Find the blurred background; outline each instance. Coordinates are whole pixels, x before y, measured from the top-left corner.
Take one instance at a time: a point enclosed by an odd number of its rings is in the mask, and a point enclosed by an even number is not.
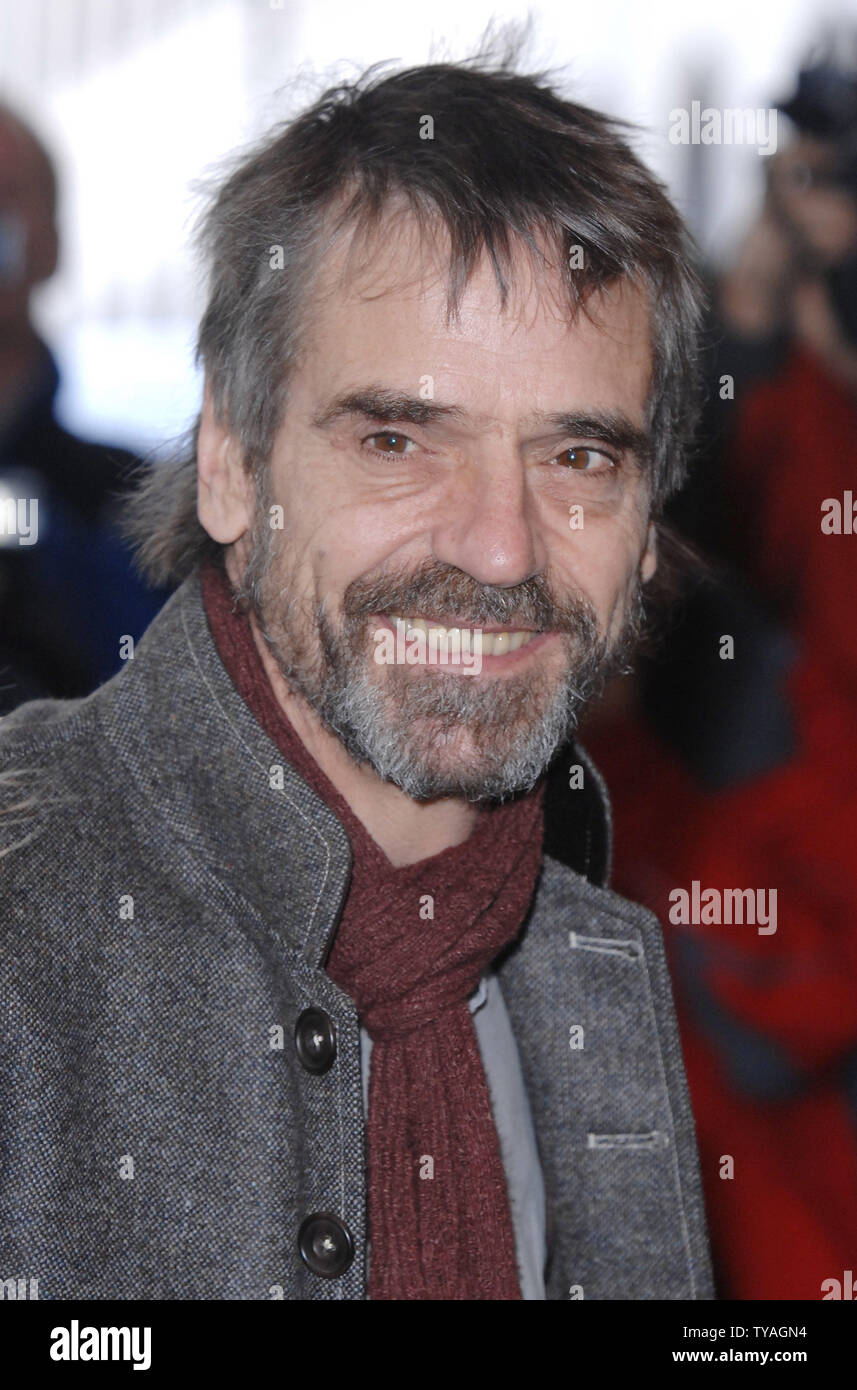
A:
[[[35,697],[84,695],[120,668],[120,637],[138,638],[167,595],[149,590],[134,573],[115,526],[122,491],[193,423],[201,394],[192,351],[202,292],[188,244],[201,189],[225,157],[314,98],[322,88],[384,58],[409,64],[468,56],[491,20],[532,19],[523,68],[557,67],[564,94],[636,123],[638,150],[667,186],[703,250],[712,303],[704,341],[706,397],[692,482],[669,511],[678,601],[635,673],[613,684],[583,734],[611,789],[616,821],[614,887],[657,911],[665,927],[698,1133],[719,1288],[725,1298],[817,1299],[857,1263],[857,515],[857,0],[727,0],[698,10],[672,0],[606,0],[599,6],[437,0],[425,7],[364,0],[0,0],[0,712]],[[778,891],[778,931],[759,935],[752,925],[671,922],[669,892],[691,886]],[[676,140],[676,111],[759,112],[758,140]],[[38,544],[21,543],[28,523],[16,499],[38,497]]]

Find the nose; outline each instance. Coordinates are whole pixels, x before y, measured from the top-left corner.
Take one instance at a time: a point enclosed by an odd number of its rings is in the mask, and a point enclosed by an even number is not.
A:
[[[533,499],[528,489],[524,466],[516,450],[494,448],[485,459],[470,461],[456,472],[432,533],[433,550],[436,558],[467,573],[480,583],[501,586],[519,584],[543,570],[547,558],[544,539],[536,522]]]

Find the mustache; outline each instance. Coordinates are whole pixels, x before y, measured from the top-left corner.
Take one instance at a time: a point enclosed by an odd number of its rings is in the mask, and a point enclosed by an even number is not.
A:
[[[408,574],[387,574],[355,580],[344,591],[342,607],[346,619],[355,623],[374,613],[409,615],[423,614],[442,623],[456,620],[474,627],[494,623],[579,634],[583,631],[594,636],[597,632],[597,617],[593,606],[583,593],[558,600],[543,576],[535,576],[517,585],[507,586],[482,585],[462,571],[435,560],[427,560]]]

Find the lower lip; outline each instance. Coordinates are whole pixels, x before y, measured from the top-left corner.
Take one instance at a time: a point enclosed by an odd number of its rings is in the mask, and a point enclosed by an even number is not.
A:
[[[545,645],[555,639],[559,634],[549,631],[543,632],[515,650],[502,655],[481,654],[481,670],[493,673],[503,670],[512,670],[522,665],[528,658],[530,654],[540,652]],[[465,673],[469,670],[476,674],[475,665],[466,666],[464,662],[444,664],[426,661],[425,663],[415,663],[457,674]],[[396,627],[385,615],[372,615],[376,626],[382,626],[396,634]]]

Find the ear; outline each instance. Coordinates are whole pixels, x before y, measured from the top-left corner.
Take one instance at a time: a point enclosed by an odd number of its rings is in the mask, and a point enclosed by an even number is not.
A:
[[[640,573],[643,583],[647,583],[653,576],[657,567],[657,531],[656,524],[652,520],[648,527],[646,546],[641,558],[640,567]]]
[[[244,466],[243,455],[239,442],[216,417],[211,391],[206,383],[198,437],[197,456],[197,514],[202,525],[212,538],[222,544],[233,544],[250,528],[252,517],[252,482]]]

